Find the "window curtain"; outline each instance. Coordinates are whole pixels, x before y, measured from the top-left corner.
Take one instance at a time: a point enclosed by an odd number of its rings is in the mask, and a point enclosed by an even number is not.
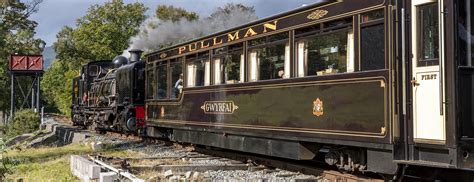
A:
[[[196,65],[194,64],[188,64],[187,67],[187,85],[185,86],[190,87],[196,86],[195,85],[195,81],[196,69]]]
[[[240,63],[240,83],[243,83],[245,78],[245,63],[244,54],[241,54]]]
[[[211,64],[209,60],[206,60],[205,63],[205,74],[204,85],[206,86],[210,85],[210,78]]]
[[[284,73],[283,78],[290,78],[290,48],[289,44],[286,44],[285,48],[285,52],[284,69]]]
[[[215,59],[214,62],[214,79],[215,83],[213,84],[218,85],[222,83],[222,79],[221,77],[223,69],[222,71],[221,68],[221,59]]]
[[[257,81],[258,79],[258,69],[257,65],[258,65],[257,53],[256,51],[252,51],[251,53],[250,51],[250,77],[249,81]]]
[[[354,34],[352,30],[351,29],[348,33],[347,44],[347,58],[346,62],[347,68],[347,72],[354,72],[354,53]]]
[[[303,77],[307,74],[305,72],[305,68],[306,64],[305,63],[307,59],[307,52],[305,48],[305,42],[303,41],[301,41],[297,43],[297,56],[298,74],[297,72],[298,77]]]

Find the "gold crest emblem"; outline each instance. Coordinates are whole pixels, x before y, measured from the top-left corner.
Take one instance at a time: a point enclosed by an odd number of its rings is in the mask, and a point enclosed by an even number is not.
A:
[[[323,115],[324,113],[323,102],[318,98],[314,101],[313,102],[313,115],[318,116],[318,117]]]
[[[328,11],[326,10],[317,10],[313,12],[307,16],[307,18],[313,20],[317,20],[323,17],[327,14],[328,14]]]
[[[160,53],[160,58],[164,58],[168,56],[167,55],[166,53],[162,53],[161,55]]]

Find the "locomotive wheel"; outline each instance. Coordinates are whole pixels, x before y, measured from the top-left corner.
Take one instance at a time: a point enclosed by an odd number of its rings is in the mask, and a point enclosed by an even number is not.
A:
[[[128,114],[126,125],[127,129],[130,131],[134,132],[137,130],[136,123],[137,123],[136,120],[135,116],[134,118],[132,114]]]

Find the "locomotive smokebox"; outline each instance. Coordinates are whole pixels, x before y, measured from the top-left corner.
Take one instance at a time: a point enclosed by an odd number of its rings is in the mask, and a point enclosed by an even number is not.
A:
[[[141,55],[143,51],[142,51],[139,49],[133,49],[129,51],[130,55],[130,62],[135,62],[140,60]]]

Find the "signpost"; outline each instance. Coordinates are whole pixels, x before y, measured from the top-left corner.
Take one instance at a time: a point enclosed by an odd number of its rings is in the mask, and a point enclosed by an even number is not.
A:
[[[11,78],[11,107],[10,116],[13,120],[15,112],[17,108],[16,102],[17,88],[18,87],[23,98],[23,102],[19,108],[24,108],[25,105],[29,105],[31,109],[35,110],[35,112],[39,112],[40,108],[40,79],[44,70],[43,66],[44,62],[42,55],[11,55],[10,58],[9,70]],[[30,87],[26,91],[26,95],[19,81],[18,77],[31,77],[32,79]],[[31,104],[28,104],[28,101],[31,97]]]

